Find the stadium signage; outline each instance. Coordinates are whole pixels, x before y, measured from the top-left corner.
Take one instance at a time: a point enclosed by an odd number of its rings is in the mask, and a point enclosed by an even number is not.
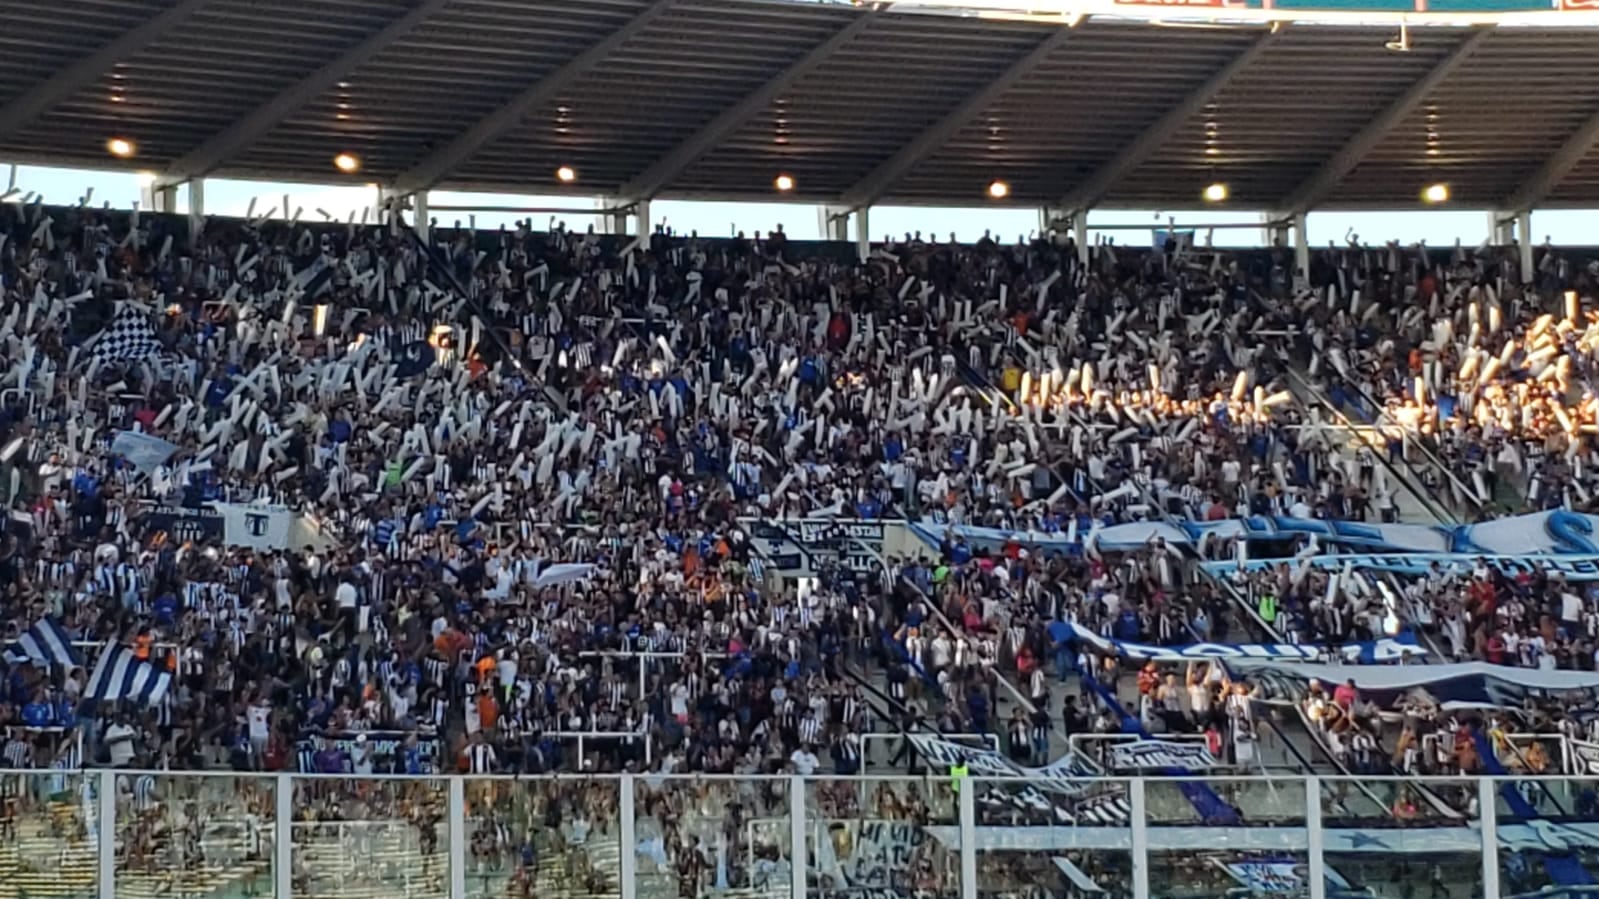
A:
[[[1179,662],[1215,659],[1226,660],[1260,660],[1313,662],[1322,660],[1330,654],[1342,656],[1345,661],[1367,664],[1400,660],[1408,655],[1413,658],[1425,655],[1425,650],[1408,637],[1379,639],[1375,641],[1344,644],[1336,647],[1294,644],[1229,644],[1203,643],[1172,647],[1155,646],[1111,639],[1077,624],[1072,624],[1075,639],[1102,654],[1132,659]]]

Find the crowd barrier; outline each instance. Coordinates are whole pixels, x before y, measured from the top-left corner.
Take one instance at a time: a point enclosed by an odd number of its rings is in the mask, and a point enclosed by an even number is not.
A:
[[[789,776],[340,777],[125,771],[2,771],[0,775],[0,893],[40,899],[59,897],[405,897],[574,896],[655,899],[688,895],[751,899],[851,899],[1104,896],[1111,897],[1229,896],[1261,891],[1323,899],[1396,894],[1437,881],[1453,896],[1499,897],[1592,883],[1599,840],[1599,779],[1429,779],[1425,785],[1464,812],[1457,818],[1434,816],[1409,799],[1417,781],[1362,777],[1366,790],[1343,778],[1205,778],[1205,785],[1237,811],[1224,823],[1206,819],[1183,780],[1099,778],[1091,780]]]

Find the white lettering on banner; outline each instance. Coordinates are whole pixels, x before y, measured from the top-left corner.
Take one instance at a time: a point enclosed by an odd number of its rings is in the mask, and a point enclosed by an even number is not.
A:
[[[1253,892],[1262,893],[1291,893],[1303,891],[1307,879],[1305,866],[1294,862],[1273,861],[1269,862],[1246,861],[1224,864],[1224,869],[1241,885]]]
[[[318,738],[325,739],[334,748],[353,761],[357,750],[362,746],[370,747],[374,760],[389,757],[395,758],[396,764],[403,765],[404,761],[400,756],[409,733],[397,731],[370,731],[363,734],[337,732],[302,736],[298,748],[316,750]],[[439,747],[437,737],[418,735],[417,748],[425,773],[438,773]],[[362,745],[359,741],[363,735],[367,741]]]
[[[920,827],[909,823],[881,820],[860,821],[846,877],[852,886],[883,887],[892,886],[894,872],[908,872],[912,870],[916,850],[928,837]]]
[[[1254,559],[1244,562],[1226,561],[1202,563],[1209,574],[1224,577],[1242,569],[1251,572],[1273,569],[1280,565],[1295,567],[1306,565],[1318,570],[1340,570],[1348,566],[1357,571],[1381,571],[1414,576],[1427,575],[1435,563],[1444,572],[1468,573],[1482,562],[1509,576],[1541,570],[1551,574],[1559,573],[1571,581],[1599,581],[1599,556],[1577,555],[1558,556],[1480,555],[1461,553],[1389,553],[1314,557],[1308,560]]]
[[[1412,642],[1389,638],[1337,647],[1290,644],[1222,644],[1204,643],[1173,647],[1163,647],[1109,639],[1081,625],[1072,624],[1075,637],[1101,653],[1126,658],[1159,661],[1185,661],[1209,659],[1248,659],[1309,662],[1321,660],[1329,653],[1341,654],[1349,662],[1377,662],[1398,660],[1407,655],[1418,657],[1425,655],[1425,650]]]
[[[1568,741],[1571,747],[1572,753],[1580,768],[1580,773],[1591,775],[1599,775],[1599,743],[1572,739]]]
[[[860,574],[867,574],[878,570],[886,539],[886,522],[851,519],[795,519],[766,521],[746,520],[756,549],[767,558],[778,574],[796,577],[815,576],[825,564],[835,564]]]
[[[1199,744],[1156,740],[1140,740],[1135,742],[1122,743],[1113,745],[1110,751],[1110,762],[1112,767],[1118,770],[1156,769],[1178,769],[1198,771],[1215,767],[1217,761],[1205,746]]]
[[[1455,852],[1478,853],[1482,847],[1482,835],[1478,826],[1387,828],[1328,828],[1323,831],[1326,851],[1343,854],[1420,855]],[[977,826],[974,847],[981,852],[1023,851],[1052,852],[1075,850],[1128,850],[1131,846],[1131,833],[1125,825],[1115,826]],[[1303,847],[1308,837],[1304,827],[1227,827],[1182,825],[1147,827],[1150,851],[1204,851],[1223,846],[1230,850],[1279,853]],[[1521,823],[1499,823],[1500,848],[1513,851],[1569,852],[1574,850],[1599,848],[1599,822],[1562,824],[1540,819]],[[952,825],[935,825],[925,828],[931,837],[947,846],[959,845],[959,828]]]

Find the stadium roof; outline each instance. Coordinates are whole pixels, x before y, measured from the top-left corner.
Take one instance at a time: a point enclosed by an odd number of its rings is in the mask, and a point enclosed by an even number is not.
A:
[[[0,160],[155,170],[171,183],[205,175],[531,193],[770,200],[779,172],[796,179],[792,198],[841,205],[980,201],[992,179],[1009,182],[1012,203],[1068,207],[1193,207],[1207,184],[1225,182],[1236,207],[1287,211],[1308,207],[1414,207],[1425,184],[1447,182],[1456,205],[1476,207],[1599,206],[1599,81],[1592,77],[1599,31],[1586,27],[1413,27],[1399,51],[1394,27],[1244,23],[1176,27],[1090,16],[1070,28],[1057,24],[816,3],[745,0],[9,0],[0,40]],[[112,136],[137,142],[136,158],[113,161],[105,150]],[[331,164],[337,153],[358,154],[363,170],[342,177]],[[557,181],[561,165],[578,170],[575,186]]]

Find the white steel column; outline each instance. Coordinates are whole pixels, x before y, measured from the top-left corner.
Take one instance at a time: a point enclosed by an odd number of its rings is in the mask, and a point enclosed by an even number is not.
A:
[[[431,222],[429,206],[428,189],[417,190],[412,199],[414,212],[413,228],[425,242],[430,240],[430,226]]]
[[[806,780],[802,776],[794,775],[789,778],[790,806],[790,835],[791,899],[805,899],[807,889],[808,855],[806,832],[808,825],[806,810]]]
[[[1086,266],[1090,260],[1090,249],[1088,243],[1088,230],[1087,226],[1088,210],[1083,210],[1073,220],[1073,237],[1078,258],[1080,264]]]
[[[639,200],[636,205],[634,211],[637,222],[637,235],[647,244],[653,235],[654,229],[654,224],[651,217],[651,206],[649,200]]]
[[[274,856],[274,883],[276,899],[290,899],[293,891],[293,833],[294,785],[292,775],[285,773],[275,777]]]
[[[621,777],[619,802],[620,826],[619,836],[621,849],[620,862],[620,899],[637,899],[637,868],[635,791],[634,774],[623,773]]]
[[[1516,227],[1519,238],[1520,275],[1524,284],[1531,283],[1536,280],[1534,273],[1534,237],[1532,233],[1532,226],[1531,209],[1519,211],[1516,220]]]
[[[1131,810],[1131,864],[1133,875],[1133,899],[1151,899],[1148,864],[1147,806],[1145,788],[1145,781],[1141,778],[1133,778],[1129,786],[1129,794]]]
[[[1304,211],[1295,214],[1293,221],[1295,260],[1295,271],[1294,281],[1296,285],[1300,285],[1308,289],[1310,285],[1309,271],[1310,265],[1310,255],[1307,224],[1308,216]]]
[[[188,211],[191,216],[203,216],[205,212],[205,178],[194,178],[188,182],[189,186],[189,198]]]
[[[960,894],[963,899],[977,899],[978,891],[975,827],[975,784],[970,777],[962,776],[952,780],[958,791],[960,869],[961,873]]]
[[[170,213],[175,211],[177,191],[176,185],[162,185],[154,182],[141,187],[141,208],[151,212]]]
[[[855,237],[858,255],[863,262],[869,258],[871,253],[871,241],[869,215],[870,207],[863,206],[855,211]]]
[[[449,810],[447,819],[449,895],[452,899],[463,899],[467,895],[466,860],[467,833],[464,817],[466,802],[464,784],[465,778],[459,775],[449,777],[448,786],[448,796]]]
[[[1488,778],[1479,778],[1479,802],[1480,834],[1483,842],[1481,852],[1483,899],[1499,899],[1500,894],[1496,799],[1495,782]]]
[[[114,771],[105,770],[98,772],[85,772],[82,776],[96,778],[98,826],[95,831],[98,868],[98,894],[101,899],[115,899],[115,836],[118,824],[116,816],[116,775]]]
[[[1306,828],[1308,851],[1309,899],[1326,899],[1326,864],[1324,854],[1324,840],[1321,810],[1321,782],[1319,777],[1311,776],[1305,779],[1306,799]]]

